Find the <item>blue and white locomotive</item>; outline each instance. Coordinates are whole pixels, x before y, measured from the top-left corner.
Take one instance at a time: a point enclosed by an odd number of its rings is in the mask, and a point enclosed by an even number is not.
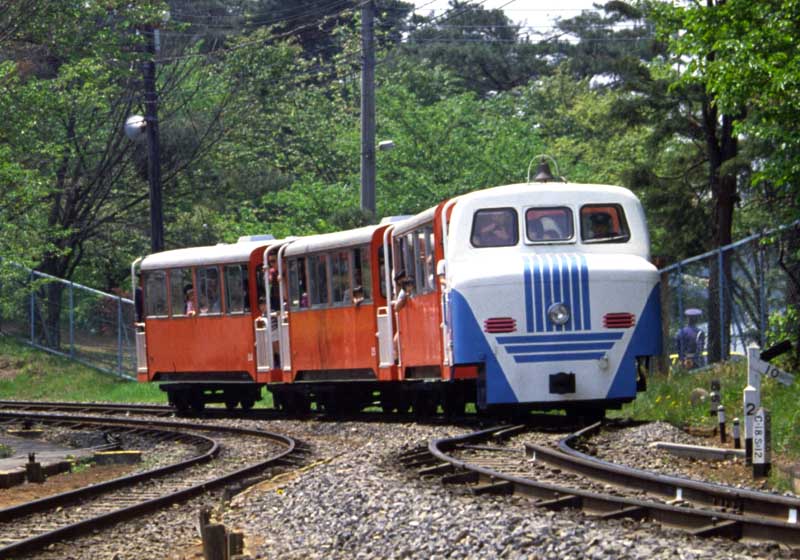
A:
[[[661,353],[659,275],[649,260],[649,238],[643,209],[637,198],[626,188],[598,185],[546,182],[502,186],[464,195],[454,200],[448,219],[445,260],[439,271],[444,277],[446,359],[455,369],[477,364],[476,398],[479,408],[525,404],[541,409],[558,408],[582,413],[601,412],[632,400],[643,387],[650,358]]]

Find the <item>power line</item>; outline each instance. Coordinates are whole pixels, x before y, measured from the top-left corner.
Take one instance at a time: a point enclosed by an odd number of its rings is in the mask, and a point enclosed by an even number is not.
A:
[[[241,42],[229,47],[225,47],[208,53],[192,53],[184,55],[179,55],[171,57],[165,57],[159,60],[159,62],[180,60],[188,58],[203,57],[209,58],[211,55],[222,54],[258,44],[262,44],[268,41],[287,38],[296,34],[300,31],[321,25],[332,19],[339,17],[343,13],[360,8],[370,0],[362,0],[355,5],[343,9],[333,14],[329,14],[317,21],[307,23],[286,31],[272,34],[268,36]]]

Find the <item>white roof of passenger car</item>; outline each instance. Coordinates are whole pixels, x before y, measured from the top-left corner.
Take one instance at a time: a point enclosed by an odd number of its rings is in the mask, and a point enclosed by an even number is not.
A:
[[[315,235],[300,238],[294,241],[286,248],[285,255],[288,257],[309,254],[331,250],[342,247],[351,247],[370,243],[374,232],[382,225],[371,225],[360,228],[339,232]]]
[[[280,241],[275,240],[271,241],[262,240],[258,241],[247,241],[230,244],[223,243],[211,246],[185,248],[155,253],[144,258],[141,264],[141,271],[205,265],[239,263],[244,263],[248,261],[252,251],[261,248],[265,248]]]
[[[395,235],[402,235],[402,234],[415,229],[421,225],[433,221],[437,206],[434,206],[425,210],[418,214],[396,224],[393,233]]]

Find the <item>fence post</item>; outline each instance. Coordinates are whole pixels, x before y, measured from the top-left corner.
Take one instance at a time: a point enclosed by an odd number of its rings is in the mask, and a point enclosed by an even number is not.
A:
[[[755,242],[758,244],[759,262],[758,268],[759,288],[759,303],[760,317],[759,344],[762,348],[766,346],[766,336],[768,309],[767,308],[765,270],[767,258],[765,249],[759,240]]]
[[[73,288],[74,284],[70,280],[69,287],[68,297],[69,303],[69,331],[70,353],[70,357],[73,358],[75,357],[74,331],[74,299]]]
[[[678,263],[677,270],[678,277],[677,288],[678,319],[679,329],[681,324],[683,316],[683,296],[682,292],[683,278],[682,267],[680,263]]]
[[[35,342],[35,290],[33,289],[34,279],[35,278],[33,269],[31,270],[29,283],[30,295],[30,342],[32,346]]]
[[[117,311],[118,309],[117,318],[117,334],[118,350],[117,363],[118,373],[122,376],[123,370],[123,339],[122,332],[123,324],[122,301],[122,296],[117,296]]]
[[[718,275],[718,288],[719,292],[718,296],[719,302],[719,333],[720,355],[720,360],[724,361],[728,353],[725,351],[726,343],[726,339],[724,326],[725,312],[724,306],[725,296],[724,258],[723,254],[724,250],[720,248],[717,255]]]
[[[3,290],[3,280],[2,282],[3,274],[2,276],[3,270],[3,257],[0,257],[0,334],[3,330],[2,325],[2,319],[3,317],[2,312]]]

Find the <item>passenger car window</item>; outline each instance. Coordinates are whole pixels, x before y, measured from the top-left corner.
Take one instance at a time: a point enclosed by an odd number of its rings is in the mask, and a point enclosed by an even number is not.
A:
[[[494,209],[485,209],[476,211],[473,220],[471,238],[472,246],[479,248],[512,246],[517,244],[519,239],[518,230],[518,220],[516,211],[512,208],[498,208]]]
[[[288,270],[289,280],[289,292],[291,304],[291,309],[295,310],[309,307],[309,300],[307,286],[305,260],[304,258],[289,260]]]
[[[364,301],[371,301],[372,276],[370,258],[369,259],[370,251],[369,247],[358,248],[353,250],[354,264],[354,274],[353,279],[354,285],[354,298],[358,296],[355,292],[359,287]]]
[[[196,310],[196,303],[192,275],[192,270],[189,268],[173,269],[169,271],[171,314],[173,316],[185,316],[194,315]]]
[[[339,251],[331,255],[332,277],[332,298],[334,304],[350,304],[352,301],[352,296],[350,284],[350,272],[349,251]]]
[[[581,231],[582,240],[587,243],[607,243],[611,242],[622,243],[629,240],[630,234],[622,207],[617,204],[595,204],[583,206],[580,211]]]
[[[166,282],[167,276],[165,271],[153,271],[144,273],[145,311],[147,317],[166,317],[168,313],[167,308],[167,289]]]
[[[529,208],[525,213],[526,229],[526,233],[528,240],[533,242],[566,241],[572,239],[574,234],[573,229],[573,218],[572,209],[565,207],[549,207],[545,208]]]
[[[198,306],[200,315],[217,314],[221,313],[220,288],[220,277],[218,267],[207,267],[197,269]]]
[[[248,293],[248,282],[247,265],[243,264],[225,266],[225,290],[226,312],[229,314],[235,314],[249,312],[250,308]]]
[[[308,257],[309,276],[310,286],[310,302],[312,306],[325,305],[329,303],[327,261],[327,255],[316,255]]]

